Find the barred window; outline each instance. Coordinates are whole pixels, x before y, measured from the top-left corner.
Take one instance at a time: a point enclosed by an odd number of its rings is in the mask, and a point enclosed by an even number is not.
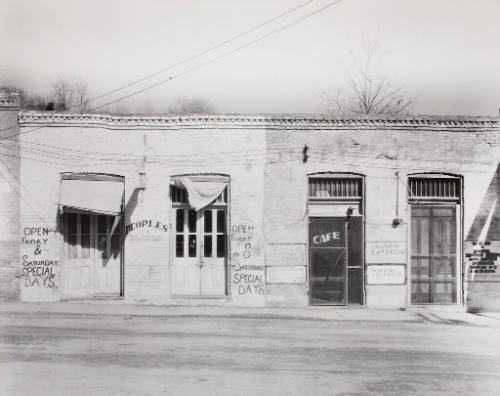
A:
[[[321,200],[322,199],[328,200],[329,199],[347,199],[351,200],[353,199],[360,200],[362,197],[362,179],[358,177],[338,177],[333,178],[309,178],[309,198]]]
[[[420,201],[431,200],[454,201],[460,201],[461,194],[460,181],[459,177],[441,177],[437,176],[421,177],[409,177],[408,188],[409,200],[416,200]]]

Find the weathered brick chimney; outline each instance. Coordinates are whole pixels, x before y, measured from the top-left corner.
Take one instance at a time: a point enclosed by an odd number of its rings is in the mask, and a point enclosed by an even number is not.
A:
[[[20,266],[20,205],[20,157],[18,115],[20,108],[20,93],[12,90],[0,89],[0,300],[16,300],[20,298],[19,288]]]

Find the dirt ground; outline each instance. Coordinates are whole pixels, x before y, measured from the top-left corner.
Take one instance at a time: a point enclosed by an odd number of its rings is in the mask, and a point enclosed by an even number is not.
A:
[[[310,319],[265,315],[209,315],[143,316],[120,314],[97,314],[38,312],[5,312],[0,314],[0,395],[327,395],[427,395],[431,394],[500,395],[500,333],[498,328],[449,323],[390,321],[357,321]]]

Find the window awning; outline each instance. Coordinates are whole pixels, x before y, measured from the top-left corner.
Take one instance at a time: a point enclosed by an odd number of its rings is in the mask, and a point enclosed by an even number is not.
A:
[[[187,191],[189,205],[197,211],[200,210],[209,205],[215,200],[216,200],[228,185],[229,179],[227,176],[210,175],[193,175],[191,176],[177,176],[173,177],[173,185],[179,188],[181,188]]]
[[[122,212],[122,204],[124,188],[124,178],[120,176],[101,174],[71,173],[73,174],[62,174],[61,179],[59,205],[61,211],[82,211],[117,216]]]

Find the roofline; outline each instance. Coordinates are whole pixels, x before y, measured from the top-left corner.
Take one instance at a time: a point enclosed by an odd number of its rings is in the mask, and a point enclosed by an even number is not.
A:
[[[254,129],[337,129],[353,128],[372,129],[405,129],[412,127],[419,129],[444,129],[498,129],[500,118],[488,116],[440,116],[428,115],[406,116],[370,116],[342,118],[333,118],[326,115],[312,114],[265,114],[259,115],[241,114],[221,114],[178,116],[158,116],[128,115],[122,116],[102,114],[76,114],[70,113],[36,112],[19,112],[19,123],[21,127],[47,125],[47,127],[67,127],[78,126],[97,127],[109,129],[173,129],[196,128],[214,128],[223,129],[236,127]]]

